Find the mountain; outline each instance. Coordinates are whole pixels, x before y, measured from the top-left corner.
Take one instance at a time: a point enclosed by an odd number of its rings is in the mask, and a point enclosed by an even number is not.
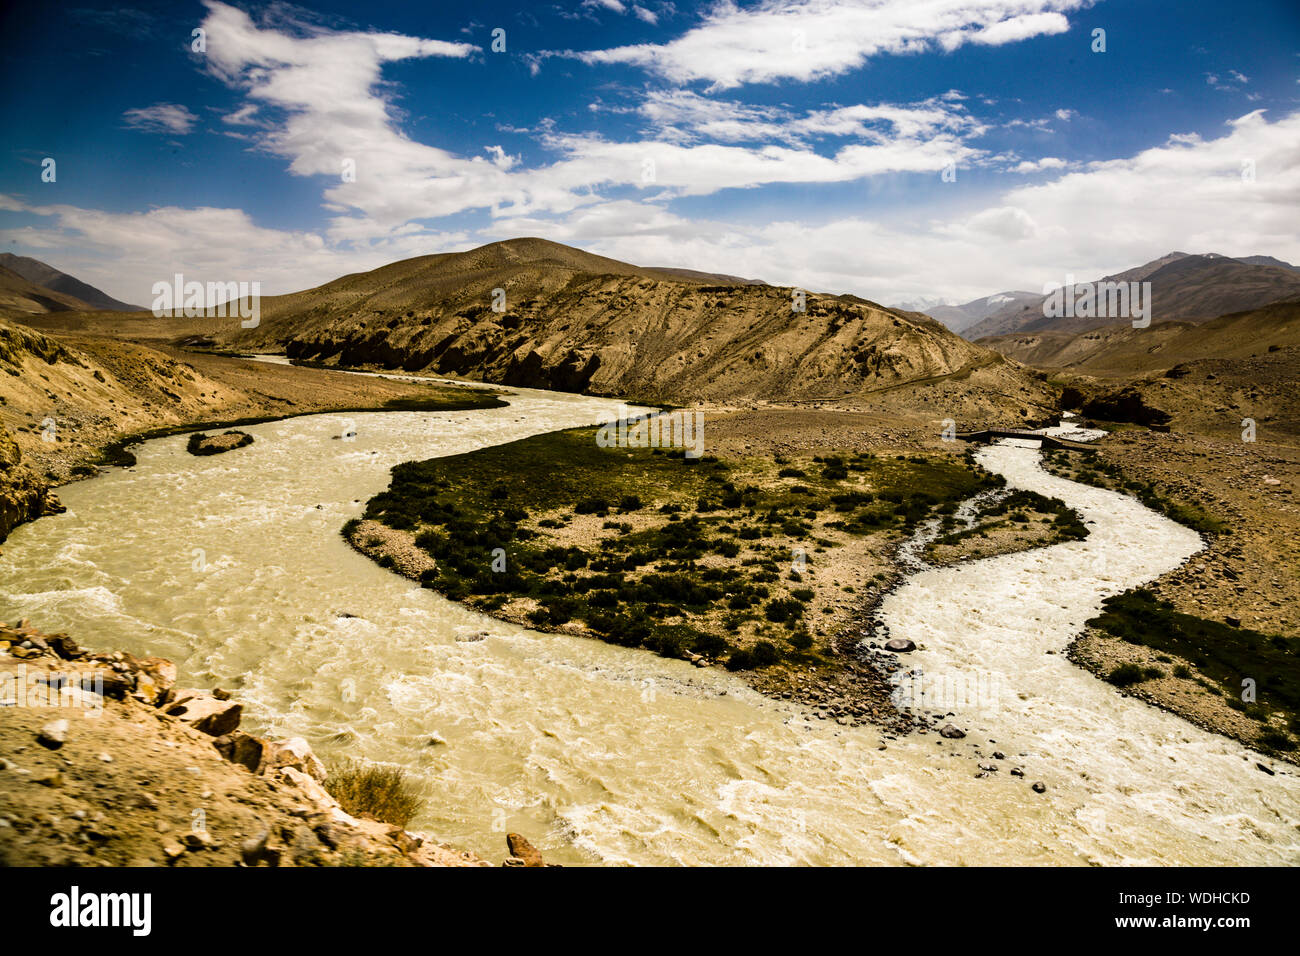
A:
[[[1270,257],[1249,257],[1253,262],[1213,254],[1193,255],[1175,252],[1156,260],[1097,281],[1107,282],[1151,282],[1153,322],[1174,321],[1202,322],[1224,314],[1259,308],[1274,302],[1300,299],[1300,270]],[[1113,317],[1050,317],[1043,315],[1047,296],[1038,296],[1034,301],[1009,306],[994,313],[963,332],[971,341],[1016,332],[1064,331],[1076,333],[1110,325],[1132,323]]]
[[[941,322],[951,330],[959,333],[997,312],[1042,299],[1040,294],[1026,291],[1007,291],[976,299],[960,305],[932,304],[926,305],[922,303],[900,306],[910,310],[923,312]]]
[[[805,312],[792,311],[796,290],[730,281],[684,271],[641,268],[534,237],[494,243],[466,252],[418,257],[342,278],[310,290],[262,300],[260,327],[244,331],[235,320],[222,320],[216,338],[239,349],[284,350],[294,359],[426,371],[509,385],[542,387],[665,401],[841,400],[925,382],[947,389],[984,414],[1013,406],[1016,414],[1045,399],[1045,389],[1035,377],[997,354],[960,338],[926,316],[901,313],[855,297],[807,293]]]
[[[33,282],[0,264],[0,310],[9,310],[25,313],[41,313],[90,310],[91,306],[78,298],[58,292]]]
[[[54,292],[75,298],[84,304],[74,307],[94,310],[123,311],[140,311],[141,307],[128,304],[115,299],[98,289],[39,260],[0,252],[0,265],[32,283]]]
[[[1113,325],[1078,333],[1050,330],[1034,332],[1023,331],[984,339],[980,342],[1022,363],[1054,371],[1066,369],[1100,377],[1126,377],[1174,367],[1185,363],[1211,359],[1230,360],[1248,359],[1290,348],[1300,348],[1300,300],[1224,315],[1204,323],[1178,322],[1153,323],[1149,328],[1136,329],[1129,325]]]
[[[1275,257],[1262,255],[1257,255],[1246,257],[1239,257],[1236,261],[1254,265],[1266,265],[1280,267],[1286,269],[1300,272],[1300,267],[1286,262]]]

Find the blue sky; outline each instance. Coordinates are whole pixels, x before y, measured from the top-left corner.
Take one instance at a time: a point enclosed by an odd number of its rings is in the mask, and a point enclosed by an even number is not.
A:
[[[722,271],[888,302],[956,300],[1119,270],[1176,249],[1300,259],[1300,6],[1289,0],[1243,0],[1232,5],[1145,0],[782,0],[698,5],[660,2],[282,4],[177,2],[116,7],[83,2],[30,5],[0,13],[0,95],[7,134],[0,150],[0,249],[43,259],[128,301],[148,302],[152,283],[178,272],[202,280],[261,281],[264,293],[287,292],[408,256],[461,249],[514,235],[538,235],[642,264]],[[55,181],[41,181],[45,159],[55,160]],[[493,30],[504,30],[505,52],[492,51]]]

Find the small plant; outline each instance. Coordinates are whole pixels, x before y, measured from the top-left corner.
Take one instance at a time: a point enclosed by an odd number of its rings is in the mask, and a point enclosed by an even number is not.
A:
[[[423,806],[424,800],[415,794],[405,772],[397,768],[347,761],[331,767],[324,784],[325,788],[349,814],[403,827],[413,819]]]
[[[1120,687],[1129,686],[1141,682],[1147,678],[1146,672],[1140,666],[1130,663],[1125,663],[1111,670],[1106,679],[1111,683]]]

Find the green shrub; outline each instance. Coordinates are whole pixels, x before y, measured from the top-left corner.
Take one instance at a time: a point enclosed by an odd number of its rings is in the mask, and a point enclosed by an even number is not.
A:
[[[1118,666],[1111,670],[1106,679],[1114,685],[1122,687],[1138,683],[1146,679],[1146,672],[1140,667],[1131,663],[1127,663]]]

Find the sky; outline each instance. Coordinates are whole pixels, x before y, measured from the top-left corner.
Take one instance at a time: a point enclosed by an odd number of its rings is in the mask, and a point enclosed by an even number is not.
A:
[[[263,295],[295,291],[411,256],[456,251],[515,236],[539,236],[637,264],[722,272],[817,291],[854,293],[888,305],[950,303],[1113,273],[1174,251],[1300,257],[1300,2],[1284,0],[880,0],[757,0],[695,4],[657,0],[528,2],[312,4],[172,0],[115,4],[11,3],[0,15],[0,250],[39,258],[125,301],[148,305],[153,284],[181,272],[187,280],[260,282]]]

